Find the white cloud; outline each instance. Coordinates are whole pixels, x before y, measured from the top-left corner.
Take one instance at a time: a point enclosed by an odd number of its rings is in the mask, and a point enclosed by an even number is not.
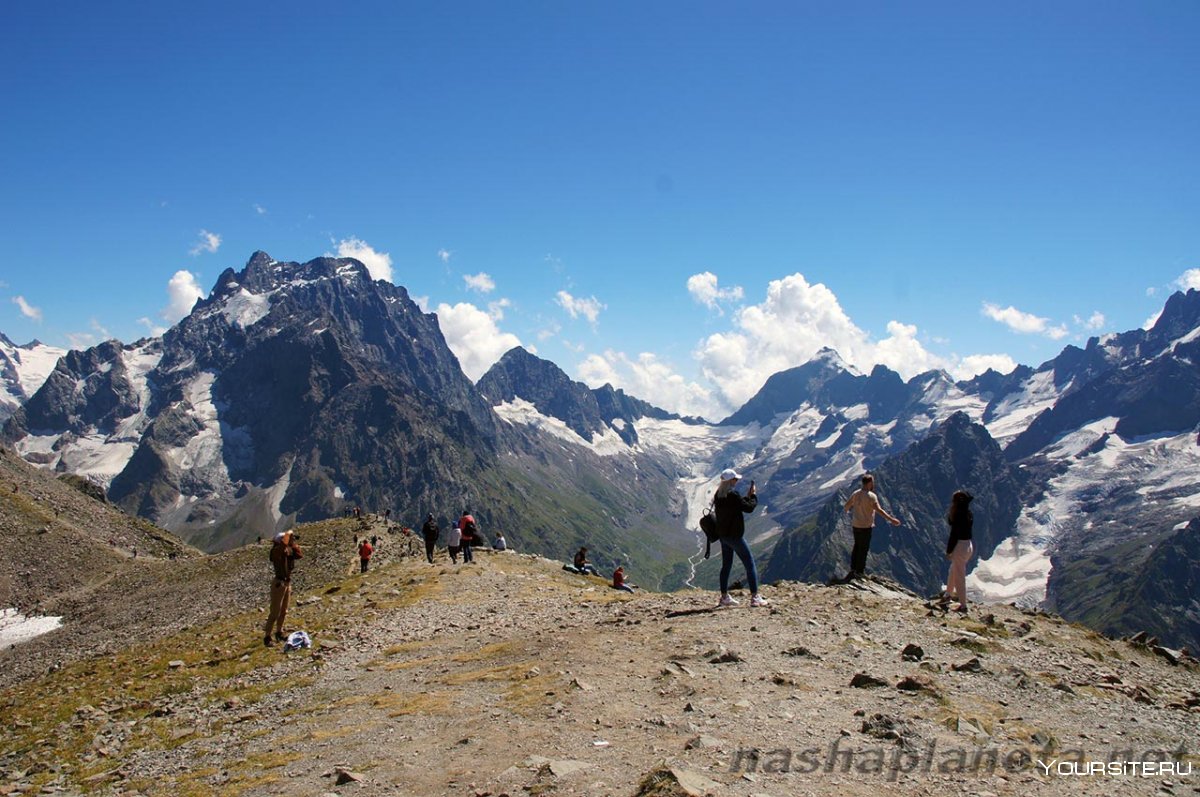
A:
[[[478,274],[472,275],[462,275],[468,289],[476,291],[485,294],[492,292],[496,287],[493,279],[485,271]]]
[[[593,296],[586,299],[576,298],[566,291],[560,290],[556,295],[556,301],[573,319],[583,316],[594,326],[597,322],[599,313],[607,307]]]
[[[916,326],[893,320],[887,323],[887,337],[877,341],[847,316],[834,293],[822,283],[810,284],[803,274],[797,273],[769,283],[765,299],[759,304],[743,307],[734,314],[732,329],[708,336],[698,344],[695,354],[706,382],[716,388],[705,417],[735,410],[752,397],[772,374],[804,364],[824,347],[835,349],[844,361],[865,373],[878,364],[885,365],[907,379],[927,370],[944,369],[956,378],[967,378],[990,367],[1011,370],[1016,364],[1005,354],[978,354],[960,358],[939,356],[927,350]]]
[[[1068,332],[1065,325],[1052,326],[1050,320],[1017,309],[1013,306],[1002,308],[989,302],[984,302],[981,312],[986,316],[1009,327],[1012,331],[1024,334],[1040,334],[1054,340],[1059,340],[1067,336]]]
[[[1200,268],[1193,268],[1186,271],[1175,281],[1174,286],[1181,290],[1186,291],[1190,289],[1200,290]]]
[[[806,363],[822,347],[832,347],[848,362],[854,364],[871,361],[871,347],[867,334],[852,323],[842,309],[835,295],[823,284],[810,285],[802,274],[797,273],[769,283],[765,300],[760,304],[743,307],[734,314],[734,330],[713,334],[699,343],[696,355],[705,378],[717,386],[725,409],[738,408],[753,395],[771,374]]]
[[[694,382],[689,381],[652,353],[640,353],[635,360],[623,353],[609,350],[602,355],[593,354],[584,359],[577,367],[579,379],[593,388],[608,384],[669,411],[685,415],[713,415],[716,407],[711,391]]]
[[[429,296],[411,296],[412,301],[419,307],[422,312],[426,313],[430,312],[430,301]]]
[[[43,319],[43,315],[41,309],[30,304],[27,301],[23,296],[17,295],[11,299],[12,303],[16,304],[23,316],[40,323]]]
[[[970,355],[962,358],[947,370],[954,379],[959,381],[968,380],[990,369],[1002,374],[1011,373],[1019,364],[1006,354],[984,354],[980,355]]]
[[[744,293],[742,287],[734,286],[727,288],[719,288],[717,275],[707,271],[690,276],[687,281],[687,290],[694,300],[712,309],[720,309],[718,303],[722,301],[739,301],[743,299]]]
[[[1161,317],[1163,310],[1160,309],[1153,314],[1143,323],[1142,328],[1145,330],[1149,330],[1153,328]]]
[[[90,322],[90,326],[93,331],[90,333],[85,332],[67,333],[67,338],[71,349],[81,350],[90,348],[105,340],[108,340],[112,338],[107,329],[100,324],[94,317]]]
[[[478,380],[505,352],[521,344],[517,336],[510,333],[501,332],[492,316],[470,303],[461,303],[453,305],[443,303],[438,306],[437,311],[440,327],[448,345],[459,360],[465,374],[473,381]]]
[[[353,258],[361,262],[367,269],[372,279],[392,282],[393,274],[392,259],[388,253],[377,251],[365,242],[354,237],[350,237],[337,242],[337,257]]]
[[[84,350],[92,347],[98,342],[95,335],[88,333],[67,333],[68,347],[73,350]]]
[[[496,321],[504,320],[504,310],[512,305],[508,298],[503,298],[497,301],[488,303],[488,315]]]
[[[161,337],[169,328],[157,324],[147,317],[141,317],[137,319],[137,323],[145,327],[151,337]]]
[[[192,248],[189,253],[193,256],[197,256],[204,252],[215,253],[220,247],[222,240],[220,235],[202,229],[199,233],[199,240]]]
[[[443,248],[438,250],[437,255],[443,263],[448,263],[452,256],[452,251]]]
[[[268,212],[266,208],[256,202],[253,206],[254,209],[258,215],[264,215]]]
[[[1157,292],[1157,287],[1151,286],[1146,289],[1146,296],[1151,298],[1155,296]]]
[[[169,298],[168,306],[160,311],[160,316],[170,324],[174,324],[189,314],[196,301],[204,297],[205,293],[199,284],[196,276],[187,270],[178,270],[168,282],[167,291]]]
[[[1092,315],[1085,319],[1077,315],[1073,317],[1074,323],[1085,330],[1090,331],[1098,331],[1102,329],[1106,322],[1106,318],[1100,311],[1095,311]]]
[[[561,325],[553,322],[548,326],[538,331],[537,336],[538,340],[545,341],[557,335],[561,330]]]

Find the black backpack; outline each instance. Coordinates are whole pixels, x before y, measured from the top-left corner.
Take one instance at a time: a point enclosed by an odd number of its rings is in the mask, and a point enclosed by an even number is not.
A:
[[[707,559],[710,555],[711,544],[719,539],[717,524],[714,507],[710,505],[704,512],[699,521],[699,526],[705,537],[705,551],[704,558]]]

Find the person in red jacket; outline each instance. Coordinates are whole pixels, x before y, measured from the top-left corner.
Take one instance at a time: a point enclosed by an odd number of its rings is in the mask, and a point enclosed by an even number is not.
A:
[[[468,510],[464,510],[460,519],[459,526],[461,531],[460,550],[462,554],[464,564],[473,562],[472,546],[479,534],[479,531],[475,520]]]
[[[374,549],[368,539],[364,538],[359,546],[358,551],[360,559],[360,573],[366,573],[368,569],[370,559],[373,553]]]
[[[624,571],[622,566],[618,566],[613,573],[613,579],[612,588],[632,593],[638,586],[626,582]]]

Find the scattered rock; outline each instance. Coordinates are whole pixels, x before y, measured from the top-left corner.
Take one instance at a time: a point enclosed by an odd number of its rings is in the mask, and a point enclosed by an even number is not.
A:
[[[957,672],[976,673],[982,673],[984,669],[978,657],[973,657],[967,661],[957,664],[952,664],[952,669]]]
[[[803,646],[796,646],[783,651],[784,656],[785,655],[819,661],[821,657]]]
[[[910,643],[903,649],[901,654],[903,659],[907,661],[918,662],[924,658],[924,650],[917,644]]]
[[[365,778],[362,774],[340,767],[335,770],[336,779],[335,784],[339,786],[351,783],[360,783],[364,782]]]
[[[854,688],[877,688],[889,686],[887,682],[870,674],[860,672],[854,675],[849,685]]]
[[[906,676],[897,683],[896,688],[901,691],[917,693],[922,692],[934,696],[940,695],[940,692],[931,678],[921,675],[914,675],[910,676]]]

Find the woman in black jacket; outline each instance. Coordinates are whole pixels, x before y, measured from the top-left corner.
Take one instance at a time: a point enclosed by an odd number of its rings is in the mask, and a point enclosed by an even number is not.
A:
[[[744,565],[751,596],[750,606],[765,606],[767,601],[759,595],[757,573],[752,554],[744,538],[744,515],[753,512],[758,503],[753,481],[744,497],[732,488],[742,476],[732,469],[725,469],[721,475],[721,482],[714,498],[714,508],[722,557],[720,576],[721,596],[718,607],[734,606],[738,603],[728,592],[729,577],[735,552]]]
[[[944,601],[947,605],[951,600],[958,600],[959,606],[955,611],[967,613],[967,594],[965,582],[967,565],[974,552],[972,539],[973,515],[969,507],[973,499],[971,494],[963,490],[959,490],[954,493],[946,518],[950,526],[950,533],[947,545],[946,556],[951,561]]]

